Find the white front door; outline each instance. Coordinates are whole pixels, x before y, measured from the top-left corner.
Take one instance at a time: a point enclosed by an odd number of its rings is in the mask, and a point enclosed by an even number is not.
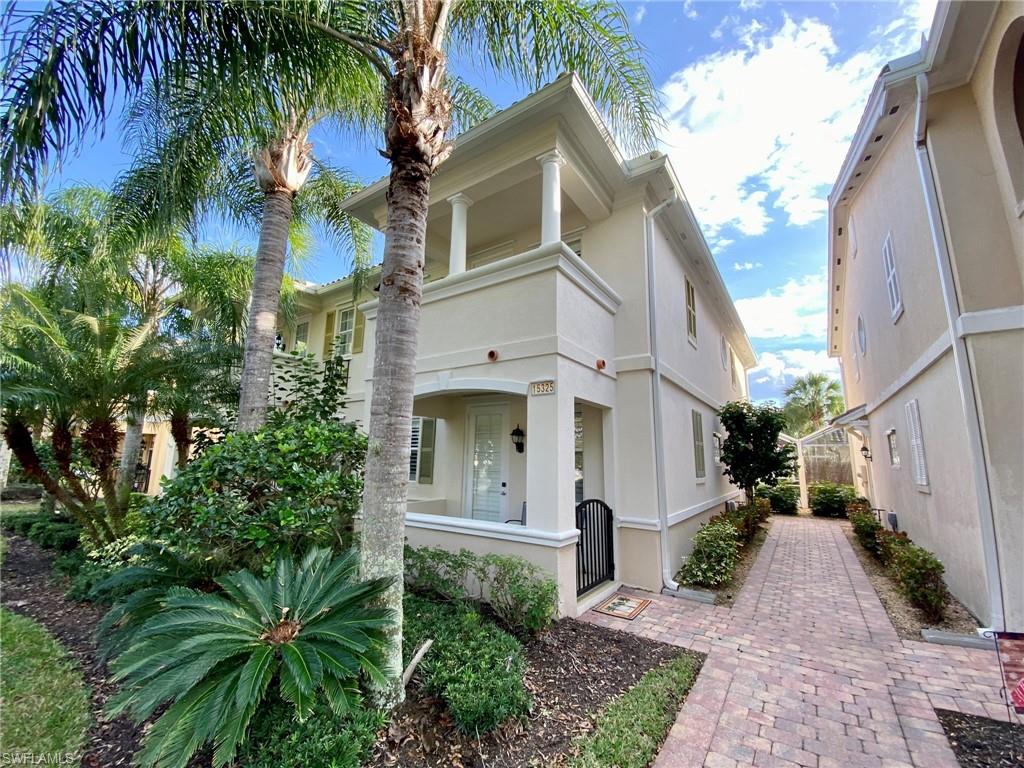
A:
[[[506,447],[507,433],[507,406],[502,405],[471,406],[467,413],[467,463],[465,498],[466,502],[466,516],[474,519],[501,523],[507,518],[508,488],[508,459]]]

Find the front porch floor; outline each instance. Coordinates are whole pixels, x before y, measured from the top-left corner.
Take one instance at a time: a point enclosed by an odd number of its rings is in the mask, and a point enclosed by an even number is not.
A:
[[[838,522],[810,518],[778,516],[733,607],[713,606],[636,591],[654,602],[632,622],[588,611],[582,619],[709,654],[701,673],[670,732],[655,764],[656,768],[768,766],[923,768],[954,768],[958,765],[934,710],[941,708],[1006,720],[1010,717],[1000,697],[1001,684],[995,653],[899,639]]]

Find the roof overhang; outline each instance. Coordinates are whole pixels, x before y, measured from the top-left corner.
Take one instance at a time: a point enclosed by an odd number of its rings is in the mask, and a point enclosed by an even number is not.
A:
[[[867,428],[869,424],[867,416],[866,404],[862,404],[850,409],[829,421],[831,427],[845,427],[860,430]]]
[[[891,61],[883,67],[875,82],[855,135],[828,199],[829,240],[828,245],[829,300],[828,353],[835,358],[841,354],[843,337],[842,308],[850,207],[901,123],[913,113],[917,96],[916,77],[921,74],[927,74],[930,94],[961,86],[970,81],[998,6],[997,1],[957,1],[939,3],[929,32],[918,51]]]

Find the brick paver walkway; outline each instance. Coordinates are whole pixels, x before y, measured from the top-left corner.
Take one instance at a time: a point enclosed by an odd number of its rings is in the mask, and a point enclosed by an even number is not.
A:
[[[623,589],[655,601],[632,623],[590,611],[583,619],[707,653],[707,660],[655,763],[655,768],[717,768],[721,766],[809,766],[813,768],[905,767],[938,768],[958,766],[933,708],[945,708],[1007,720],[1008,714],[1000,698],[999,677],[995,653],[900,640],[838,522],[778,516],[732,609]]]

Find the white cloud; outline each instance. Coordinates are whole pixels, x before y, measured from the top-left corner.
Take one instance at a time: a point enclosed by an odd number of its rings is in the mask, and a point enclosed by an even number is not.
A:
[[[632,18],[634,23],[638,25],[641,23],[646,15],[647,9],[647,3],[640,3],[637,9],[634,13]]]
[[[694,0],[684,0],[683,7],[684,14],[688,19],[693,20],[698,19],[698,13],[694,6]]]
[[[739,4],[740,10],[749,10],[758,8],[762,6],[763,4],[762,0],[740,0]]]
[[[733,269],[736,271],[749,271],[763,266],[762,262],[733,262]]]
[[[796,20],[784,14],[782,23],[770,29],[756,19],[743,24],[737,16],[727,15],[710,35],[717,40],[729,32],[735,41],[730,47],[705,57],[672,75],[663,87],[668,124],[662,140],[676,167],[712,246],[727,227],[749,237],[763,234],[775,216],[782,215],[789,224],[799,226],[815,221],[826,212],[825,195],[840,166],[876,75],[888,60],[915,48],[929,0],[900,6],[897,27],[871,49],[852,53],[839,51],[830,27],[817,19]]]
[[[795,348],[762,353],[759,357],[759,365],[749,372],[752,380],[759,384],[772,384],[780,386],[788,385],[793,379],[812,373],[824,373],[839,377],[839,368],[837,359],[828,357],[824,350],[811,350]]]
[[[828,290],[827,289],[827,273],[823,270],[818,273],[790,279],[780,287],[767,290],[759,296],[736,300],[735,305],[749,336],[756,339],[783,338],[811,338],[823,341],[826,335]]]

